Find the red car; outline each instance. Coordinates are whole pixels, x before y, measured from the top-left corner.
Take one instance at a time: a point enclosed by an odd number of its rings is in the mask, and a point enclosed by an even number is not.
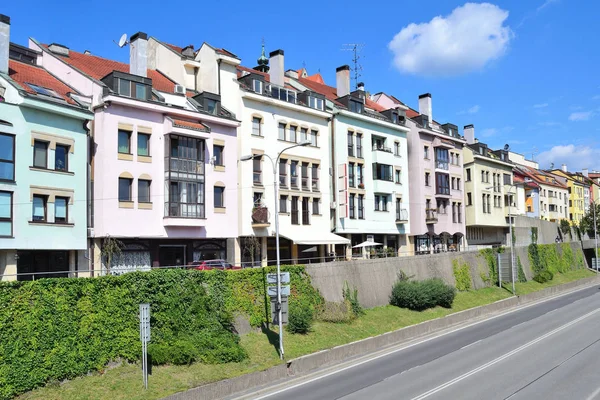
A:
[[[225,260],[220,259],[211,260],[194,261],[187,267],[191,269],[202,270],[211,270],[215,269],[228,270],[238,270],[242,267],[232,265]]]

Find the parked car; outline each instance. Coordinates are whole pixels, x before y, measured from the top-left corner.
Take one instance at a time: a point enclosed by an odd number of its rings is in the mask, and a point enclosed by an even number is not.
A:
[[[211,260],[195,261],[188,265],[188,269],[205,270],[219,269],[226,270],[237,270],[242,268],[239,266],[235,266],[229,263],[225,260],[219,259],[214,259],[216,260]]]

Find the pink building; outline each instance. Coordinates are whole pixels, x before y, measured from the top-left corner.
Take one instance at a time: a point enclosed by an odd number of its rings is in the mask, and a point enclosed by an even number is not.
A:
[[[410,194],[410,213],[411,229],[410,244],[416,255],[442,251],[458,251],[465,245],[464,240],[466,229],[464,206],[463,149],[466,142],[459,133],[457,126],[449,123],[441,124],[433,120],[431,94],[427,93],[419,96],[419,111],[413,110],[394,97],[380,92],[373,96],[373,100],[387,109],[397,109],[405,114],[406,126],[410,128],[408,135],[408,142]]]
[[[111,270],[115,272],[161,266],[184,265],[197,260],[221,258],[233,260],[237,246],[238,228],[238,215],[236,198],[237,182],[237,145],[236,134],[239,124],[234,115],[222,106],[218,95],[188,91],[158,71],[147,68],[147,35],[140,32],[130,38],[130,65],[95,56],[87,52],[79,53],[57,44],[47,46],[30,39],[30,48],[42,52],[41,60],[44,67],[84,95],[91,96],[95,119],[90,139],[88,229],[91,269],[98,270],[107,265],[102,250],[107,237],[118,238],[124,245],[124,250],[112,261]]]

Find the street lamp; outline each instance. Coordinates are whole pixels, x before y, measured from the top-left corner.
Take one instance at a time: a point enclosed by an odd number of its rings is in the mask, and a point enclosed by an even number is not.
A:
[[[311,140],[304,140],[304,141],[288,147],[279,152],[275,160],[267,154],[260,155],[266,157],[271,161],[273,169],[273,174],[274,182],[273,180],[274,201],[275,223],[276,245],[276,256],[277,278],[277,298],[276,309],[278,313],[279,337],[279,347],[280,359],[284,359],[283,334],[281,298],[281,288],[280,257],[279,234],[278,203],[278,183],[276,167],[282,154],[286,151],[296,147],[311,145]],[[245,155],[240,158],[240,161],[246,161],[254,159],[256,155]]]

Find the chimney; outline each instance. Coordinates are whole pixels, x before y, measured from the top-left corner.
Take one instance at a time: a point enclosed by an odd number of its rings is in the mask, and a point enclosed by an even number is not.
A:
[[[343,66],[336,68],[336,79],[337,97],[344,97],[350,93],[350,67],[347,65],[343,65]]]
[[[586,177],[589,177],[589,172],[588,168],[584,168],[586,169],[582,169],[582,175]]]
[[[562,164],[561,168],[563,172],[566,172],[564,173],[568,172],[567,166],[566,164]]]
[[[10,38],[10,17],[0,14],[0,73],[8,73],[9,58]]]
[[[53,53],[62,56],[69,57],[69,49],[67,46],[60,44],[56,43],[52,43],[48,46],[48,50]]]
[[[182,49],[182,55],[189,58],[194,58],[195,56],[194,46],[192,45],[188,45]]]
[[[475,143],[474,126],[473,124],[469,124],[464,126],[464,136],[467,143],[468,144],[473,144]]]
[[[284,78],[284,72],[285,74],[284,65],[284,51],[280,49],[274,51],[269,54],[270,76],[270,81],[274,84],[283,87],[285,83]]]
[[[433,120],[432,113],[432,102],[431,95],[430,93],[426,93],[419,96],[419,113],[423,115],[427,115],[429,118],[429,120],[430,124]]]
[[[147,56],[148,38],[147,33],[139,32],[130,37],[130,74],[147,77]]]
[[[363,82],[359,82],[357,85],[357,89],[363,92],[365,91],[365,86]]]

